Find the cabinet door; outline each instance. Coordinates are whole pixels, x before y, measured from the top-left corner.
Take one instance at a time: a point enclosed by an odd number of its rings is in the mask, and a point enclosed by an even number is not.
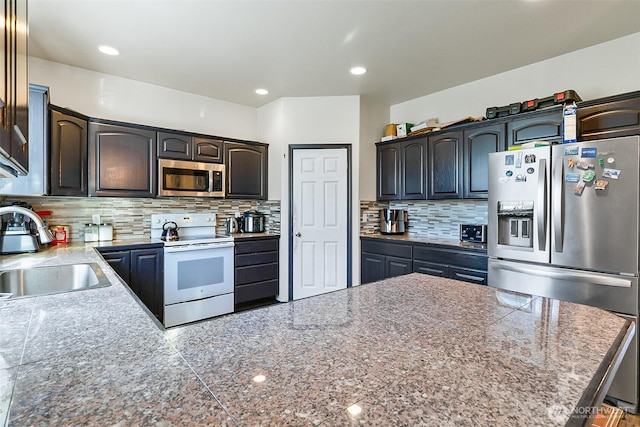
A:
[[[433,136],[428,138],[429,189],[428,199],[454,199],[462,197],[462,181],[461,177],[462,165],[462,132],[449,132]]]
[[[488,154],[499,151],[505,150],[505,124],[497,124],[492,126],[485,126],[475,129],[469,129],[464,131],[463,160],[464,169],[463,180],[463,198],[473,198],[486,199],[488,196]]]
[[[141,249],[139,250],[131,250],[131,276],[130,287],[153,314],[162,321],[163,307],[163,249]]]
[[[224,157],[224,150],[223,152],[224,145],[223,141],[214,139],[195,137],[194,140],[194,145],[193,160],[215,163],[223,163]]]
[[[580,134],[580,140],[592,140],[596,139],[636,135],[640,135],[640,96],[621,100],[600,104],[585,108],[578,108],[578,130]]]
[[[376,146],[377,178],[376,188],[377,190],[377,200],[400,200],[401,196],[400,165],[401,160],[400,143],[393,143],[391,144],[381,144]]]
[[[128,286],[130,284],[131,279],[130,275],[131,255],[129,250],[122,251],[115,251],[101,252],[102,256],[105,260]]]
[[[385,256],[385,277],[388,278],[394,277],[411,273],[413,269],[412,261],[411,259],[395,257],[391,256]]]
[[[259,199],[263,200],[267,198],[267,147],[263,145],[258,145],[230,142],[225,142],[224,147],[226,166],[226,198],[235,199]]]
[[[400,147],[401,153],[400,171],[401,175],[401,200],[426,200],[427,196],[427,192],[426,188],[427,182],[427,137],[418,139],[402,142]]]
[[[156,190],[155,182],[156,162],[156,132],[123,125],[116,125],[96,123],[89,123],[89,196],[154,197]]]
[[[10,158],[11,169],[23,174],[28,172],[28,82],[27,69],[28,62],[27,51],[27,2],[22,0],[4,0],[4,5],[0,14],[4,24],[0,33],[2,34],[3,64],[0,68],[1,79],[0,88],[0,148],[5,158]]]
[[[51,195],[76,196],[86,196],[88,183],[87,174],[87,120],[72,116],[53,109],[50,112],[50,177]]]
[[[190,160],[192,159],[193,142],[193,137],[182,134],[163,132],[158,132],[157,139],[157,154],[158,158]]]
[[[385,261],[386,257],[384,255],[362,252],[361,255],[361,284],[369,283],[381,280],[385,278]]]
[[[537,114],[533,116],[525,116],[521,118],[512,120],[507,123],[507,147],[518,145],[538,140],[545,141],[552,143],[562,143],[562,109],[555,107],[553,110],[543,114]]]

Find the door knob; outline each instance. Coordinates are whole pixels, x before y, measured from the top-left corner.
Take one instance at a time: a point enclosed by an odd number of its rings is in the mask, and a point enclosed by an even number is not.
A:
[[[299,232],[294,235],[297,237],[301,237],[301,233]]]

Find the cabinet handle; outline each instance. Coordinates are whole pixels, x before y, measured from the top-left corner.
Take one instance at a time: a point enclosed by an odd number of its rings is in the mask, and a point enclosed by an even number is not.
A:
[[[460,273],[456,273],[456,276],[459,277],[475,281],[479,282],[483,282],[484,281],[484,277],[473,276],[465,274]]]

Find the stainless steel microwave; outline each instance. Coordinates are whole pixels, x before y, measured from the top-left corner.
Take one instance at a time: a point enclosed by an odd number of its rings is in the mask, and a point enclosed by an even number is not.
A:
[[[158,196],[183,196],[206,197],[214,197],[221,198],[225,197],[224,185],[225,177],[225,166],[221,164],[216,164],[200,162],[164,159],[158,159]]]

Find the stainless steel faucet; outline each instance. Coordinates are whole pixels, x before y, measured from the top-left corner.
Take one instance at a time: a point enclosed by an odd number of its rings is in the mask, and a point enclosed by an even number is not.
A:
[[[42,244],[50,243],[54,238],[53,234],[50,231],[45,225],[41,217],[33,211],[22,207],[13,205],[13,206],[0,207],[0,216],[5,214],[12,213],[18,213],[26,216],[35,222],[37,229],[38,241]]]

